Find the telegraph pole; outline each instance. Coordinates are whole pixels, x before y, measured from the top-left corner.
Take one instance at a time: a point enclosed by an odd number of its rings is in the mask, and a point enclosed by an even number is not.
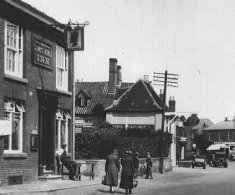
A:
[[[160,136],[160,154],[159,169],[159,173],[163,174],[164,156],[163,139],[163,135],[165,128],[165,112],[166,96],[167,86],[175,87],[179,87],[177,86],[178,82],[178,74],[169,74],[168,73],[166,69],[165,73],[155,73],[154,71],[154,77],[153,81],[158,83],[154,84],[155,85],[165,86],[164,87],[163,99],[162,112],[162,120]],[[169,77],[167,76],[169,75]]]

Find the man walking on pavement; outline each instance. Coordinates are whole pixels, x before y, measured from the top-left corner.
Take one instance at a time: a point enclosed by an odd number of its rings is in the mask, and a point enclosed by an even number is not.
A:
[[[153,179],[152,174],[152,165],[153,161],[152,163],[152,157],[150,156],[150,152],[147,152],[146,165],[147,170],[146,171],[146,179],[150,179],[148,178]]]

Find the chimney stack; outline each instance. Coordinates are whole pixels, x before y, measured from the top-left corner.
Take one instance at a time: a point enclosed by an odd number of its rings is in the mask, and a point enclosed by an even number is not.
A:
[[[163,93],[163,89],[160,89],[160,93],[159,96],[162,102],[163,102],[163,98],[164,94]]]
[[[144,74],[143,79],[145,82],[149,82],[149,75],[145,75]]]
[[[175,105],[176,103],[174,99],[174,96],[170,96],[169,103],[169,108],[171,112],[175,112]]]
[[[117,82],[117,59],[115,58],[110,58],[109,61],[109,78],[108,89],[108,93],[115,93],[115,90]]]
[[[120,87],[122,82],[122,77],[121,70],[121,66],[119,65],[117,65],[117,86]]]

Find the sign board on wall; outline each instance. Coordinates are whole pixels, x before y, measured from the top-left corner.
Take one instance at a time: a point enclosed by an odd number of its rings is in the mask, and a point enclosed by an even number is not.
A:
[[[46,68],[52,68],[52,55],[53,57],[52,50],[52,46],[42,41],[35,38],[33,38],[32,51],[32,59],[34,64],[42,66]]]
[[[187,142],[187,137],[180,137],[180,142]]]
[[[115,127],[116,128],[126,129],[124,128],[129,129],[150,129],[154,130],[154,125],[148,125],[134,124],[126,124],[128,125],[120,124],[113,124],[111,125]]]

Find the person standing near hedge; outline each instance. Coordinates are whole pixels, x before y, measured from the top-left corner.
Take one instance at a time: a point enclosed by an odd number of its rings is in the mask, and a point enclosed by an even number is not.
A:
[[[131,194],[132,192],[133,187],[134,169],[134,165],[131,151],[129,151],[125,150],[124,154],[121,160],[122,169],[121,178],[120,186],[119,187],[126,190],[126,194]]]
[[[150,152],[147,152],[146,165],[147,170],[146,171],[146,179],[150,179],[148,178],[153,179],[152,174],[152,163],[153,165],[151,154],[150,156]]]
[[[139,163],[139,152],[136,152],[133,158],[134,166],[134,178],[136,179],[138,177]]]
[[[120,163],[119,161],[117,149],[114,149],[112,154],[108,155],[108,156],[106,160],[105,166],[106,178],[106,185],[110,186],[110,192],[113,193],[114,193],[114,186],[118,186],[118,173],[120,169]]]

